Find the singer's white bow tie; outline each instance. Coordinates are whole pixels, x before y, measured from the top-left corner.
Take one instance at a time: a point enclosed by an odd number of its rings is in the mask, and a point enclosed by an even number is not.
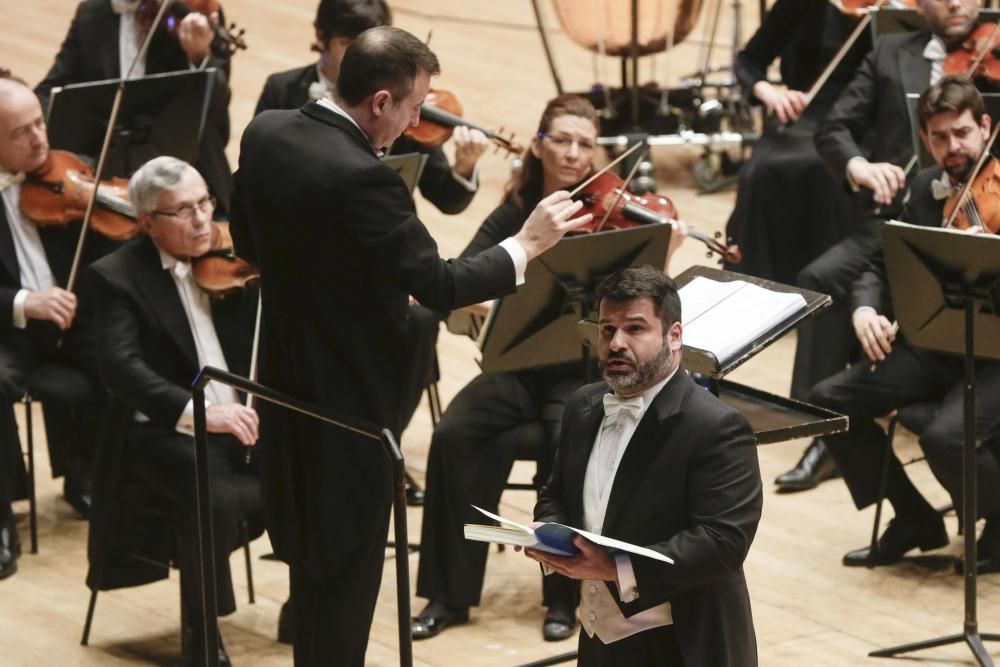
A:
[[[931,181],[931,187],[932,195],[935,200],[944,200],[949,198],[956,191],[955,187],[950,184],[950,179],[947,179],[947,175],[942,175],[941,179],[935,179]]]
[[[310,84],[308,91],[310,99],[317,100],[331,97],[330,92],[326,85],[322,82],[317,81]]]
[[[603,401],[605,416],[614,421],[618,421],[626,414],[636,418],[641,414],[644,406],[643,399],[641,395],[628,398],[622,398],[614,394],[604,394]]]

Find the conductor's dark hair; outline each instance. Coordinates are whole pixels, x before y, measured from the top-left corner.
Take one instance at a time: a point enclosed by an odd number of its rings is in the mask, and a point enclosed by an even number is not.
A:
[[[663,325],[664,334],[675,322],[681,321],[681,302],[674,281],[662,272],[649,265],[642,265],[621,270],[609,276],[601,282],[596,291],[598,305],[605,300],[619,303],[649,297],[653,302],[655,310]]]
[[[933,116],[948,112],[955,112],[960,115],[966,111],[971,111],[973,118],[977,124],[981,123],[986,111],[982,96],[971,79],[963,75],[945,75],[937,83],[931,86],[920,96],[917,106],[917,115],[920,128],[926,131],[928,123]]]
[[[354,39],[344,54],[337,83],[337,96],[348,106],[357,106],[378,90],[386,89],[391,93],[394,101],[398,103],[410,94],[419,71],[434,77],[440,73],[440,67],[437,57],[421,40],[404,30],[387,25],[367,30]]]
[[[361,33],[371,28],[391,24],[391,12],[385,0],[320,0],[317,10],[314,25],[324,43],[335,37],[355,38]]]

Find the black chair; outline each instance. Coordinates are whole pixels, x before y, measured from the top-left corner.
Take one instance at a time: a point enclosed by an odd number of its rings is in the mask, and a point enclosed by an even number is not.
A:
[[[94,496],[88,543],[89,568],[86,583],[91,592],[80,645],[88,645],[98,592],[152,583],[168,577],[170,568],[176,561],[179,516],[167,503],[136,480],[129,479],[123,460],[126,427],[134,412],[118,400],[112,399],[102,424],[94,466]],[[240,525],[245,561],[249,604],[255,604],[255,598],[247,521],[243,520]]]
[[[36,367],[30,374],[26,383],[26,390],[21,400],[25,410],[27,438],[27,481],[31,550],[32,554],[38,554],[37,523],[37,503],[35,477],[33,405],[36,401],[44,406],[47,401],[67,404],[82,404],[95,403],[99,397],[98,391],[83,372],[70,366],[51,364]]]
[[[896,428],[899,423],[918,437],[930,425],[940,404],[939,400],[912,404],[901,408],[890,418],[887,431],[885,452],[882,466],[870,547],[870,558],[868,567],[874,567],[878,549],[878,542],[883,504],[886,490],[888,471],[893,449]],[[925,460],[925,456],[918,456],[902,463],[904,467],[917,462]],[[953,505],[947,505],[938,509],[939,513],[944,514],[953,510]],[[962,527],[960,522],[958,529],[958,534],[962,534]]]

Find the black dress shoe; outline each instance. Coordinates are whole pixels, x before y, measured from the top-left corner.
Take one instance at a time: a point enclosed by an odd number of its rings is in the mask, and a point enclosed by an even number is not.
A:
[[[17,560],[21,552],[20,544],[13,515],[9,512],[0,525],[0,579],[4,579],[16,573],[17,569]]]
[[[986,525],[977,545],[977,574],[988,574],[1000,572],[1000,530],[996,519],[987,519]],[[956,574],[963,575],[965,570],[964,566],[965,558],[958,558],[955,563],[954,567]]]
[[[291,597],[282,606],[279,614],[277,638],[277,642],[290,645],[294,643],[294,638],[293,611]]]
[[[977,560],[977,574],[982,575],[1000,572],[1000,557],[996,557],[989,555],[984,555],[980,554]],[[964,565],[965,561],[963,557],[955,561],[954,568],[956,575],[964,575],[965,570]]]
[[[413,639],[417,640],[430,638],[435,636],[449,626],[463,624],[469,622],[469,613],[468,609],[451,610],[441,604],[431,602],[412,622],[411,631]]]
[[[88,519],[91,507],[91,493],[71,481],[67,478],[64,482],[64,498],[67,502],[77,513],[82,519]]]
[[[576,628],[576,621],[574,612],[556,607],[551,607],[548,612],[543,622],[543,636],[546,641],[558,641],[566,639],[574,635]]]
[[[792,492],[806,490],[816,487],[820,482],[840,476],[839,472],[825,442],[821,439],[817,438],[809,445],[794,468],[778,476],[774,481],[780,492]]]
[[[412,507],[424,505],[425,492],[415,485],[407,484],[406,487],[406,505]]]
[[[938,515],[923,521],[913,521],[901,522],[897,520],[891,521],[879,539],[877,552],[873,560],[871,554],[870,545],[847,553],[843,558],[843,565],[849,566],[889,565],[900,561],[907,552],[918,546],[923,552],[949,545],[949,540],[943,521]]]

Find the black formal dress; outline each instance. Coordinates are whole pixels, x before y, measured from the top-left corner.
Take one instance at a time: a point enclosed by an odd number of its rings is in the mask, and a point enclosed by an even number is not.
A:
[[[23,497],[23,464],[13,406],[24,394],[28,377],[32,370],[45,363],[68,365],[81,371],[92,386],[95,402],[82,405],[61,402],[52,397],[42,404],[53,477],[64,476],[80,492],[89,491],[91,462],[104,403],[104,395],[91,349],[88,308],[90,304],[84,280],[78,285],[78,308],[73,327],[63,335],[54,324],[47,321],[29,320],[25,329],[16,328],[13,323],[13,304],[17,293],[22,288],[19,262],[9,221],[2,201],[0,201],[0,459],[0,513],[16,497]],[[49,268],[57,285],[66,286],[80,229],[79,222],[67,225],[39,227],[39,235]],[[85,248],[84,264],[102,255],[116,244],[88,232]]]
[[[857,364],[818,384],[809,395],[808,401],[850,416],[849,431],[825,438],[859,510],[876,501],[886,435],[875,419],[909,404],[930,401],[941,402],[931,422],[918,438],[936,477],[951,494],[957,507],[961,507],[963,424],[963,359],[957,356],[931,352],[910,346],[901,333],[884,361],[874,365]],[[976,364],[976,442],[992,444],[978,448],[977,463],[980,516],[1000,520],[1000,445],[1000,413],[995,409],[1000,399],[1000,363],[980,360]],[[892,303],[881,250],[853,285],[852,310],[866,305],[893,320]],[[893,503],[897,518],[919,521],[935,512],[909,481],[895,453],[891,454],[886,497]],[[902,218],[913,224],[934,227],[942,225],[943,201],[933,199],[930,183],[942,173],[938,166],[921,171],[914,180]]]
[[[120,16],[113,11],[109,0],[82,0],[51,68],[36,89],[45,109],[52,87],[120,78],[131,63],[120,63],[119,46]],[[225,153],[230,131],[229,110],[230,91],[228,83],[230,74],[230,55],[223,41],[217,37],[212,46],[206,66],[217,68],[214,88],[211,93],[199,157],[195,164],[219,202],[218,213],[224,215],[228,210],[232,189],[232,174]],[[190,65],[177,40],[164,32],[159,32],[153,39],[146,57],[146,75],[188,70]],[[225,22],[220,9],[220,22]]]
[[[601,534],[653,549],[675,560],[673,566],[639,556],[632,557],[639,598],[622,604],[615,582],[606,585],[625,618],[669,601],[674,625],[647,630],[607,645],[583,631],[580,635],[580,663],[583,667],[656,664],[723,667],[750,667],[758,663],[750,600],[742,566],[756,532],[762,509],[762,488],[753,433],[745,418],[696,385],[681,368],[652,401],[621,457],[610,491]],[[609,388],[600,383],[586,386],[573,395],[565,411],[559,448],[551,477],[535,509],[535,519],[584,527],[584,483],[588,463],[604,414],[602,398]],[[679,652],[683,662],[658,662],[655,656]]]
[[[261,267],[263,312],[260,378],[264,384],[399,433],[403,419],[403,387],[410,361],[406,345],[410,294],[430,309],[444,311],[500,296],[515,290],[515,265],[505,248],[493,248],[471,258],[447,261],[440,258],[433,240],[414,212],[411,195],[398,175],[378,158],[366,137],[351,120],[316,102],[297,110],[265,112],[254,118],[243,137],[231,228],[239,254]],[[295,614],[296,661],[300,664],[362,664],[381,575],[392,493],[388,460],[379,444],[279,409],[262,406],[260,451],[268,529],[277,555],[290,564]]]
[[[134,415],[126,429],[124,467],[180,514],[179,562],[184,613],[191,628],[201,628],[200,566],[193,436],[177,431],[177,424],[191,397],[191,384],[200,367],[194,335],[171,272],[163,268],[157,246],[144,234],[90,266],[99,317],[100,342],[97,348],[101,373],[111,393],[134,413],[142,413],[144,421]],[[239,522],[246,519],[250,538],[263,533],[260,484],[252,465],[245,463],[245,450],[233,436],[209,434],[209,486],[216,574],[216,591],[219,616],[236,611],[228,558],[241,544]],[[228,368],[237,375],[248,375],[257,297],[256,289],[249,289],[211,302],[212,322]]]
[[[557,444],[565,406],[571,394],[584,383],[579,362],[521,371],[479,375],[463,388],[451,402],[433,433],[428,460],[426,493],[416,594],[455,609],[479,605],[488,549],[487,543],[464,540],[463,524],[481,522],[483,516],[471,508],[472,504],[494,512],[513,464],[515,452],[511,446],[498,446],[496,440],[518,426],[538,420],[544,426],[545,442],[539,454],[537,481],[541,485],[548,477]],[[474,256],[518,232],[538,199],[520,207],[508,198],[486,218],[462,256]],[[543,580],[543,604],[564,609],[575,608],[578,586],[563,576],[553,575]]]
[[[418,184],[421,194],[443,213],[458,214],[467,208],[475,193],[454,178],[451,165],[441,148],[429,149],[404,136],[393,142],[390,154],[423,153],[429,156]],[[267,79],[257,104],[255,115],[270,109],[298,109],[312,99],[309,92],[310,86],[319,82],[317,64],[310,65],[272,74]]]
[[[815,134],[816,148],[840,186],[849,189],[846,176],[847,163],[852,157],[861,156],[874,163],[889,162],[904,168],[914,152],[906,94],[921,93],[930,85],[932,65],[922,54],[931,37],[930,31],[890,35],[880,38]],[[834,304],[799,327],[791,396],[803,399],[816,383],[842,370],[857,352],[850,323],[850,292],[852,283],[861,273],[880,246],[879,231],[882,221],[900,215],[903,190],[892,204],[876,209],[870,191],[863,189],[859,195],[862,208],[861,218],[852,234],[832,247],[802,270],[797,279],[798,286],[830,295]]]
[[[866,32],[848,53],[798,121],[784,127],[774,118],[767,118],[763,135],[754,145],[751,159],[741,168],[736,204],[727,226],[727,235],[743,249],[742,261],[727,266],[730,270],[792,284],[803,267],[852,231],[858,217],[853,197],[834,185],[813,144],[813,134],[851,78],[872,42]],[[853,23],[826,0],[777,0],[745,48],[735,56],[734,71],[749,98],[756,83],[767,78],[767,70],[772,61],[780,56],[782,82],[792,90],[808,91],[852,31]]]

